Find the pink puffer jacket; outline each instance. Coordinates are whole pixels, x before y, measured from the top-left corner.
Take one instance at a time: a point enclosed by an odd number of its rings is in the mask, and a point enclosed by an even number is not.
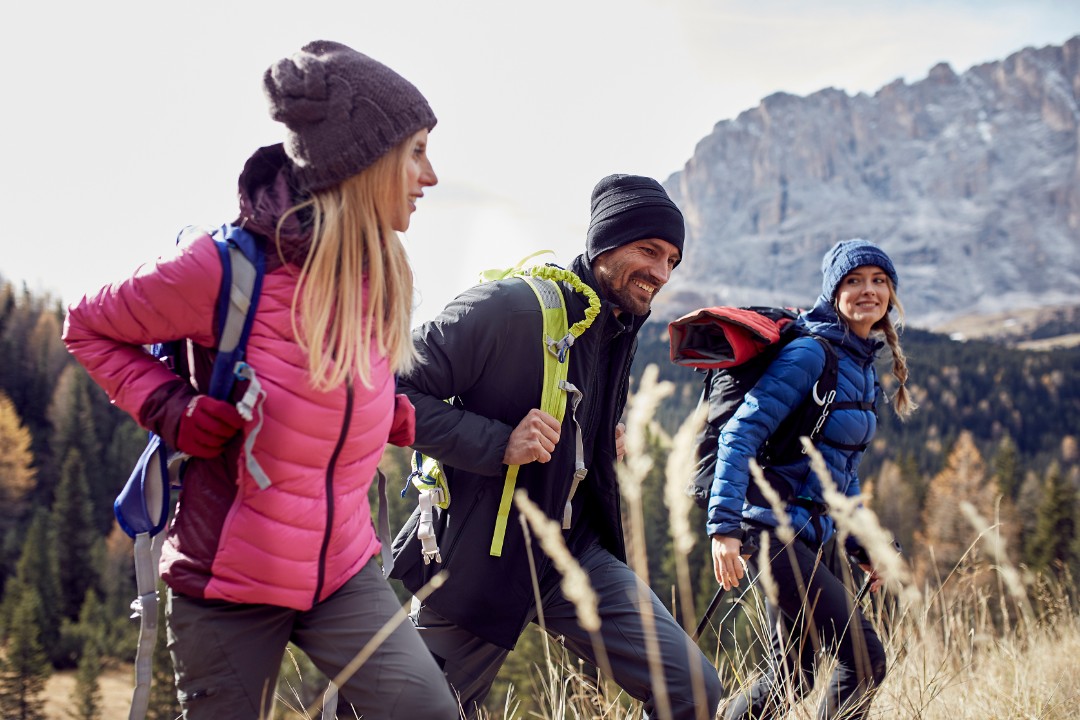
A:
[[[373,388],[357,385],[320,393],[311,386],[306,357],[293,336],[290,310],[295,288],[296,266],[279,266],[267,272],[247,349],[247,358],[267,392],[263,406],[265,420],[252,452],[273,483],[261,491],[240,460],[243,438],[238,436],[219,459],[189,461],[177,510],[162,553],[161,570],[166,582],[176,591],[193,597],[278,605],[303,610],[334,592],[379,550],[369,508],[368,490],[390,431],[394,402],[394,380],[385,357],[371,355]],[[140,269],[134,276],[70,307],[63,337],[70,351],[116,404],[170,442],[189,392],[171,371],[141,349],[145,344],[187,337],[205,348],[214,348],[215,306],[222,270],[213,239],[203,234],[179,245],[176,254]]]

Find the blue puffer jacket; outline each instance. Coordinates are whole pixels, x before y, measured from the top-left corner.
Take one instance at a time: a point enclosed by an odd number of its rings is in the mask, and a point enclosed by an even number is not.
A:
[[[721,431],[715,475],[709,501],[707,530],[709,535],[737,535],[743,520],[774,526],[778,523],[771,509],[748,504],[745,500],[750,479],[748,462],[784,419],[806,398],[825,367],[825,351],[818,341],[804,336],[786,345]],[[875,403],[880,390],[874,365],[875,356],[884,343],[874,339],[863,339],[848,330],[826,298],[819,297],[814,307],[797,321],[812,334],[831,340],[838,354],[837,402]],[[838,409],[832,411],[822,431],[825,438],[844,445],[855,446],[868,444],[876,431],[876,415],[872,410]],[[821,442],[816,445],[827,463],[835,485],[850,497],[860,493],[858,472],[862,451],[843,450]],[[792,486],[793,497],[824,503],[820,481],[810,468],[808,457],[794,463],[770,468],[771,476]],[[816,528],[806,507],[789,504],[787,510],[800,537],[812,545],[824,544],[834,533],[833,520],[824,515]]]

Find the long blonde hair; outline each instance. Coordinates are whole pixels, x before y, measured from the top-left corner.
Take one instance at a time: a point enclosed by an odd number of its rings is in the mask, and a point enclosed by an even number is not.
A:
[[[891,279],[887,279],[889,290],[889,303],[897,311],[897,321],[895,326],[888,311],[881,320],[872,326],[871,330],[882,333],[892,355],[892,375],[897,379],[898,387],[892,399],[894,410],[901,419],[907,419],[918,407],[906,387],[909,372],[906,358],[899,341],[898,328],[902,327],[904,318],[904,309],[896,293]]]
[[[291,214],[310,207],[313,222],[310,246],[292,300],[292,324],[294,334],[307,356],[313,387],[325,391],[358,378],[365,387],[371,387],[371,348],[387,358],[393,374],[409,372],[417,358],[410,330],[413,276],[406,251],[390,220],[405,201],[405,173],[406,143],[401,143],[369,167],[336,186],[313,193],[309,199],[290,208],[278,223],[277,240],[279,247],[282,223]]]

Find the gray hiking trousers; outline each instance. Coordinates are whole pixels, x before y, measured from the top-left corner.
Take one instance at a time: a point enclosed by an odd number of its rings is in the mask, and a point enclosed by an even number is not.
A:
[[[269,605],[240,604],[223,601],[196,599],[168,592],[168,644],[174,663],[179,700],[186,720],[242,720],[269,717],[277,676],[287,643],[291,640],[306,653],[319,670],[333,679],[367,644],[401,606],[374,559],[330,597],[305,612]],[[386,719],[415,720],[422,718],[449,720],[461,717],[459,709],[439,669],[411,623],[405,619],[340,689],[340,717],[356,717],[345,703],[350,703],[364,720]]]
[[[724,691],[716,670],[660,601],[628,566],[598,545],[593,545],[577,558],[599,599],[600,634],[614,681],[632,697],[643,702],[649,718],[660,718],[649,667],[641,610],[643,590],[654,615],[663,676],[670,703],[672,720],[713,720]],[[469,718],[475,718],[509,652],[503,648],[487,642],[450,622],[414,599],[411,617],[421,636],[441,665]],[[589,634],[579,626],[573,603],[567,600],[557,586],[542,599],[545,626],[549,634],[562,640],[568,650],[595,666],[599,664]]]

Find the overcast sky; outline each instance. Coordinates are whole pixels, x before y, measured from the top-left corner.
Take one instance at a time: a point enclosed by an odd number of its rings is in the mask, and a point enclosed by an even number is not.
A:
[[[604,175],[621,171],[665,179],[682,167],[716,122],[734,117],[777,90],[804,95],[826,87],[869,93],[898,78],[915,83],[941,60],[960,72],[1027,47],[1062,43],[1080,31],[1080,2],[1022,1],[708,0],[443,0],[307,2],[63,2],[21,3],[0,28],[3,86],[0,187],[4,224],[0,237],[0,276],[70,302],[166,251],[183,225],[218,224],[235,218],[236,178],[252,149],[281,140],[281,126],[269,120],[260,82],[266,66],[315,38],[339,40],[393,67],[424,92],[439,119],[428,149],[441,182],[421,200],[406,241],[419,283],[415,321],[430,319],[482,269],[509,265],[536,249],[551,249],[565,261],[583,248],[592,185]]]

